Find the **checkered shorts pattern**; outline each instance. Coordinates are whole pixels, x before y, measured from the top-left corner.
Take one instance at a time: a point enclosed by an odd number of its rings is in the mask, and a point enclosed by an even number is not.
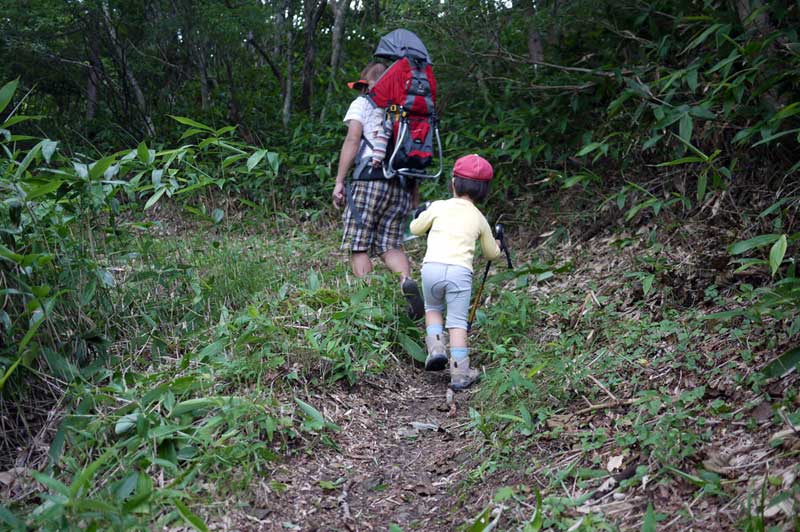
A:
[[[367,252],[371,257],[379,256],[389,250],[402,247],[405,219],[411,205],[411,192],[396,179],[366,181],[353,181],[349,187],[356,209],[361,215],[363,225],[359,225],[357,219],[351,211],[349,200],[343,216],[344,232],[341,248],[356,252]]]

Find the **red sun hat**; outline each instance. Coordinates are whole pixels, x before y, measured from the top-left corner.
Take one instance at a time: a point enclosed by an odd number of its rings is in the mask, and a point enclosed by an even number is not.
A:
[[[471,154],[460,158],[456,161],[453,170],[453,175],[462,178],[479,181],[490,181],[493,177],[493,170],[492,166],[487,160],[476,154]]]
[[[347,83],[347,86],[351,89],[361,90],[362,89],[368,87],[368,81],[363,79],[359,79],[359,80]]]

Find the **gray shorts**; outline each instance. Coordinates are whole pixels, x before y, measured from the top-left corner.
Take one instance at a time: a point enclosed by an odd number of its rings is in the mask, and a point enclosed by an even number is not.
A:
[[[445,328],[454,328],[467,329],[467,320],[470,302],[472,285],[472,273],[469,269],[462,266],[438,263],[424,263],[421,272],[424,298],[426,310],[443,312],[447,308]]]

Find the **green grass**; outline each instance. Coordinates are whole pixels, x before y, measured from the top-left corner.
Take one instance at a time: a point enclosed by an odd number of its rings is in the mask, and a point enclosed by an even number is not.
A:
[[[607,286],[590,283],[588,288],[575,288],[584,278],[564,270],[548,280],[556,283],[544,297],[529,294],[530,275],[548,269],[541,263],[534,269],[523,264],[515,274],[497,274],[492,301],[479,323],[477,353],[488,371],[470,411],[471,427],[486,440],[480,463],[463,489],[465,494],[482,489],[496,477],[513,476],[520,484],[497,489],[494,504],[512,508],[505,521],[532,531],[531,493],[538,489],[542,493],[541,526],[564,531],[575,525],[578,530],[616,530],[621,525],[594,512],[577,518],[575,508],[582,506],[611,474],[606,468],[609,456],[622,455],[626,466],[639,464],[620,485],[619,492],[649,496],[654,485],[679,486],[694,498],[707,498],[720,506],[743,495],[744,484],[702,467],[707,451],[726,442],[725,433],[743,426],[758,440],[756,427],[747,413],[757,403],[768,378],[757,370],[793,335],[784,328],[796,318],[797,309],[783,316],[784,321],[766,320],[756,312],[736,321],[708,319],[708,308],[742,305],[751,299],[749,288],[726,291],[725,298],[711,285],[698,307],[685,308],[669,303],[670,287],[654,283],[650,299],[641,293],[641,279],[621,275]],[[790,387],[780,402],[792,420],[800,420],[796,387]],[[770,497],[797,497],[797,488],[773,488]],[[603,259],[591,256],[577,257],[578,262]],[[776,415],[773,431],[784,425]],[[786,461],[792,453],[782,452],[777,457]],[[655,513],[660,522],[668,515]],[[650,489],[641,488],[645,478]],[[683,524],[692,520],[685,514]]]
[[[0,514],[6,524],[20,524],[54,530],[78,526],[123,529],[146,526],[166,527],[179,521],[202,522],[191,510],[246,491],[256,478],[267,478],[281,457],[318,445],[332,445],[337,428],[326,421],[308,397],[308,390],[341,382],[353,385],[364,373],[381,372],[390,361],[408,356],[399,342],[418,341],[415,326],[398,315],[401,308],[395,280],[378,272],[368,285],[348,279],[341,261],[330,256],[333,236],[298,230],[278,232],[265,225],[253,236],[241,236],[242,232],[204,232],[172,238],[143,237],[135,241],[137,252],[115,255],[110,269],[121,273],[108,302],[115,314],[105,333],[113,340],[104,353],[75,370],[67,393],[68,411],[51,446],[46,469],[36,477],[47,488],[10,508],[18,517]]]

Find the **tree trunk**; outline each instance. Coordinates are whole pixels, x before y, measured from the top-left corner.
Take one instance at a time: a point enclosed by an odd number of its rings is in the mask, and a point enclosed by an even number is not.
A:
[[[196,62],[200,79],[201,103],[201,107],[204,111],[208,109],[210,100],[210,84],[208,74],[206,56],[204,51],[201,46],[198,45],[194,46]]]
[[[523,10],[523,15],[527,25],[527,44],[530,61],[535,65],[544,61],[542,37],[536,26],[536,8],[533,2],[526,1]]]
[[[307,110],[311,108],[313,81],[315,74],[316,44],[316,28],[327,4],[327,0],[304,0],[304,61],[302,73],[301,96],[299,107],[303,110]]]
[[[293,18],[292,0],[285,0],[284,6],[284,10],[287,14],[286,27],[286,45],[285,49],[286,57],[286,74],[284,77],[285,88],[283,96],[282,119],[284,128],[288,128],[291,118],[292,84],[293,78],[292,74],[293,64],[293,30],[291,22]]]
[[[125,54],[114,27],[111,17],[110,9],[107,0],[103,0],[102,7],[104,24],[110,38],[112,50],[116,61],[135,98],[138,108],[144,122],[146,135],[151,137],[155,135],[155,127],[147,108],[146,100],[138,82],[132,70],[127,67]]]
[[[330,77],[327,91],[325,104],[322,108],[320,115],[320,122],[324,122],[326,111],[332,100],[335,89],[335,85],[341,60],[342,50],[342,43],[345,27],[346,16],[350,2],[347,0],[331,0],[331,4],[334,14],[334,22],[332,34],[332,47],[330,69]]]
[[[773,27],[765,10],[762,9],[763,5],[762,0],[735,0],[736,11],[743,26],[748,29],[755,27],[762,36],[766,36],[773,31]],[[757,10],[759,11],[752,20],[748,21],[748,18]]]
[[[379,24],[380,20],[381,9],[380,8],[380,0],[373,0],[372,5],[373,23],[375,24]]]
[[[227,119],[230,124],[237,126],[239,135],[247,144],[255,144],[256,139],[252,132],[244,123],[238,99],[238,91],[233,74],[233,70],[230,57],[226,57],[224,60],[226,75],[228,83],[230,98],[228,102],[228,108]]]
[[[91,121],[95,118],[98,104],[98,94],[102,64],[101,65],[99,42],[97,38],[90,37],[88,41],[89,63],[87,89],[86,120]]]

